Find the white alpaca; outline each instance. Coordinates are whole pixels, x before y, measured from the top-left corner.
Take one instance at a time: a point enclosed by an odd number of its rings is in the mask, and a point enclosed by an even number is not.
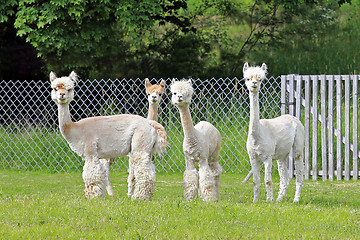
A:
[[[184,135],[183,149],[185,156],[186,169],[184,173],[184,180],[183,184],[184,188],[184,197],[188,200],[193,200],[199,194],[200,198],[205,201],[218,201],[220,180],[222,169],[218,161],[219,153],[221,145],[221,137],[220,133],[211,123],[204,121],[199,122],[194,128],[189,108],[193,94],[193,90],[191,80],[185,81],[173,81],[171,86],[172,98],[172,103],[179,109]],[[199,164],[199,171],[196,170],[195,164]]]
[[[157,121],[158,119],[158,107],[160,103],[165,90],[165,82],[166,81],[162,80],[159,85],[152,85],[147,77],[145,80],[146,93],[148,97],[149,107],[147,119]]]
[[[263,63],[261,67],[249,67],[248,63],[244,63],[243,73],[249,93],[250,103],[250,119],[247,143],[247,150],[249,155],[253,173],[254,191],[254,197],[253,202],[257,202],[259,197],[260,177],[260,165],[264,162],[265,170],[265,180],[267,196],[267,201],[272,201],[273,197],[271,171],[272,167],[272,160],[277,160],[280,179],[280,187],[277,201],[282,201],[290,181],[287,165],[287,161],[291,148],[293,149],[293,155],[295,160],[296,180],[296,189],[294,202],[298,202],[300,197],[301,190],[303,182],[303,172],[304,164],[303,160],[304,140],[304,128],[301,122],[293,116],[289,115],[285,115],[272,119],[259,119],[259,93],[261,82],[265,78],[267,71],[267,66]]]
[[[165,88],[165,82],[163,79],[160,84],[161,85],[151,85],[151,84],[148,78],[146,78],[145,81],[146,93],[148,97],[149,105],[149,109],[147,119],[152,120],[157,122],[158,108],[158,106],[162,98]],[[135,180],[134,169],[132,159],[130,156],[129,167],[128,186],[128,195],[130,196],[132,193]],[[164,137],[162,138],[166,139],[166,134],[165,129],[161,126],[163,125],[158,124],[158,126],[153,126],[157,131],[159,136]]]
[[[140,116],[124,114],[120,115],[91,117],[83,119],[77,122],[73,122],[70,115],[69,104],[73,99],[74,95],[74,85],[78,78],[74,71],[67,77],[57,78],[54,72],[50,72],[50,78],[52,90],[51,96],[53,100],[58,106],[58,111],[59,127],[62,134],[69,144],[72,150],[82,157],[85,162],[82,175],[85,185],[85,195],[89,198],[105,196],[106,188],[110,196],[112,193],[109,176],[110,159],[116,157],[125,156],[129,154],[133,169],[133,182],[129,182],[129,190],[128,194],[134,199],[151,199],[154,191],[156,174],[154,165],[151,158],[154,152],[162,152],[166,146],[166,133],[163,127],[157,122],[148,120]],[[158,135],[161,130],[163,131],[161,136]]]

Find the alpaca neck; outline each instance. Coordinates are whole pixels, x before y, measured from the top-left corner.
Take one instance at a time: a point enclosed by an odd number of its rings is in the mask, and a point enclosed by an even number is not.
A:
[[[193,124],[192,118],[188,106],[184,107],[179,107],[179,109],[184,135],[186,138],[190,138],[195,136],[195,130]]]
[[[250,104],[250,114],[249,131],[249,135],[251,135],[255,137],[259,135],[260,130],[260,126],[259,107],[259,92],[249,92]]]
[[[148,114],[147,119],[157,121],[158,119],[158,105],[155,105],[149,104]]]
[[[59,127],[61,132],[64,136],[67,135],[68,132],[64,130],[66,129],[69,124],[73,123],[71,119],[69,108],[69,104],[58,104],[58,113]]]

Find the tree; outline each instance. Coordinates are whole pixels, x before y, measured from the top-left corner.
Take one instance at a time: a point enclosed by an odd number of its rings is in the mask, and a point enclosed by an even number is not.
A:
[[[74,69],[81,75],[89,78],[140,77],[200,77],[239,76],[244,60],[251,60],[258,49],[274,49],[292,39],[308,34],[318,29],[297,24],[310,17],[325,29],[330,20],[322,14],[318,15],[314,7],[323,5],[322,1],[312,0],[255,0],[251,1],[233,0],[151,0],[145,1],[123,0],[119,1],[109,0],[53,0],[49,1],[33,0],[8,0],[0,3],[0,23],[9,22],[11,18],[15,19],[14,25],[17,30],[17,35],[27,40],[37,51],[38,56],[44,60],[47,71],[67,72]],[[323,1],[341,5],[351,0],[342,0],[338,1]]]
[[[162,37],[168,36],[166,31],[161,35],[153,36],[152,42],[148,41],[146,37],[151,37],[155,25],[163,25],[167,24],[172,26],[172,31],[176,30],[185,32],[194,31],[188,19],[179,15],[179,9],[186,9],[186,2],[182,0],[163,0],[140,1],[125,0],[121,1],[99,0],[80,1],[76,0],[42,1],[34,0],[1,2],[0,8],[1,22],[8,21],[9,16],[16,16],[15,25],[18,36],[23,37],[35,47],[39,55],[45,62],[48,69],[60,72],[76,68],[86,76],[96,77],[105,72],[109,73],[108,77],[119,76],[126,76],[126,63],[136,58],[138,54],[147,51],[156,45],[156,41],[163,41]]]
[[[307,0],[259,0],[249,1],[227,0],[201,0],[196,2],[194,9],[194,24],[197,28],[197,32],[206,38],[214,51],[210,54],[212,64],[207,64],[210,72],[221,74],[230,77],[242,75],[241,71],[244,61],[254,60],[253,56],[259,49],[267,51],[260,56],[273,53],[268,52],[269,48],[274,48],[282,46],[292,39],[299,38],[316,33],[322,33],[329,30],[329,26],[334,24],[334,18],[327,13],[323,6],[333,5],[337,3],[340,5],[346,2]],[[310,22],[307,25],[299,24],[304,22]],[[332,9],[338,6],[332,6]]]

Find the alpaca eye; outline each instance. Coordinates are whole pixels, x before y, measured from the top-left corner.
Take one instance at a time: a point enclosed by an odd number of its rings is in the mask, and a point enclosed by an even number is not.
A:
[[[147,93],[147,96],[150,96],[150,93]]]
[[[160,98],[162,95],[163,94],[159,94]]]
[[[174,92],[173,95],[176,95],[176,92]]]
[[[246,81],[249,81],[250,79],[251,78],[246,78]]]

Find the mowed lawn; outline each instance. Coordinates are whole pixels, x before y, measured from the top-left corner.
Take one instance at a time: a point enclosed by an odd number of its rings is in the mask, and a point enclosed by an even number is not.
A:
[[[260,192],[260,202],[252,204],[252,181],[241,183],[246,174],[224,173],[221,179],[220,200],[214,203],[206,203],[199,200],[188,202],[182,196],[182,173],[157,174],[156,190],[152,201],[132,201],[126,196],[127,188],[127,172],[111,171],[112,184],[115,193],[113,197],[108,196],[102,199],[88,199],[84,198],[81,173],[63,173],[33,172],[10,170],[0,170],[0,239],[360,239],[360,181],[305,181],[299,204],[292,204],[296,183],[292,180],[285,201],[281,203],[265,201],[265,189],[263,183]],[[273,171],[274,195],[277,195],[279,179],[277,173]]]

